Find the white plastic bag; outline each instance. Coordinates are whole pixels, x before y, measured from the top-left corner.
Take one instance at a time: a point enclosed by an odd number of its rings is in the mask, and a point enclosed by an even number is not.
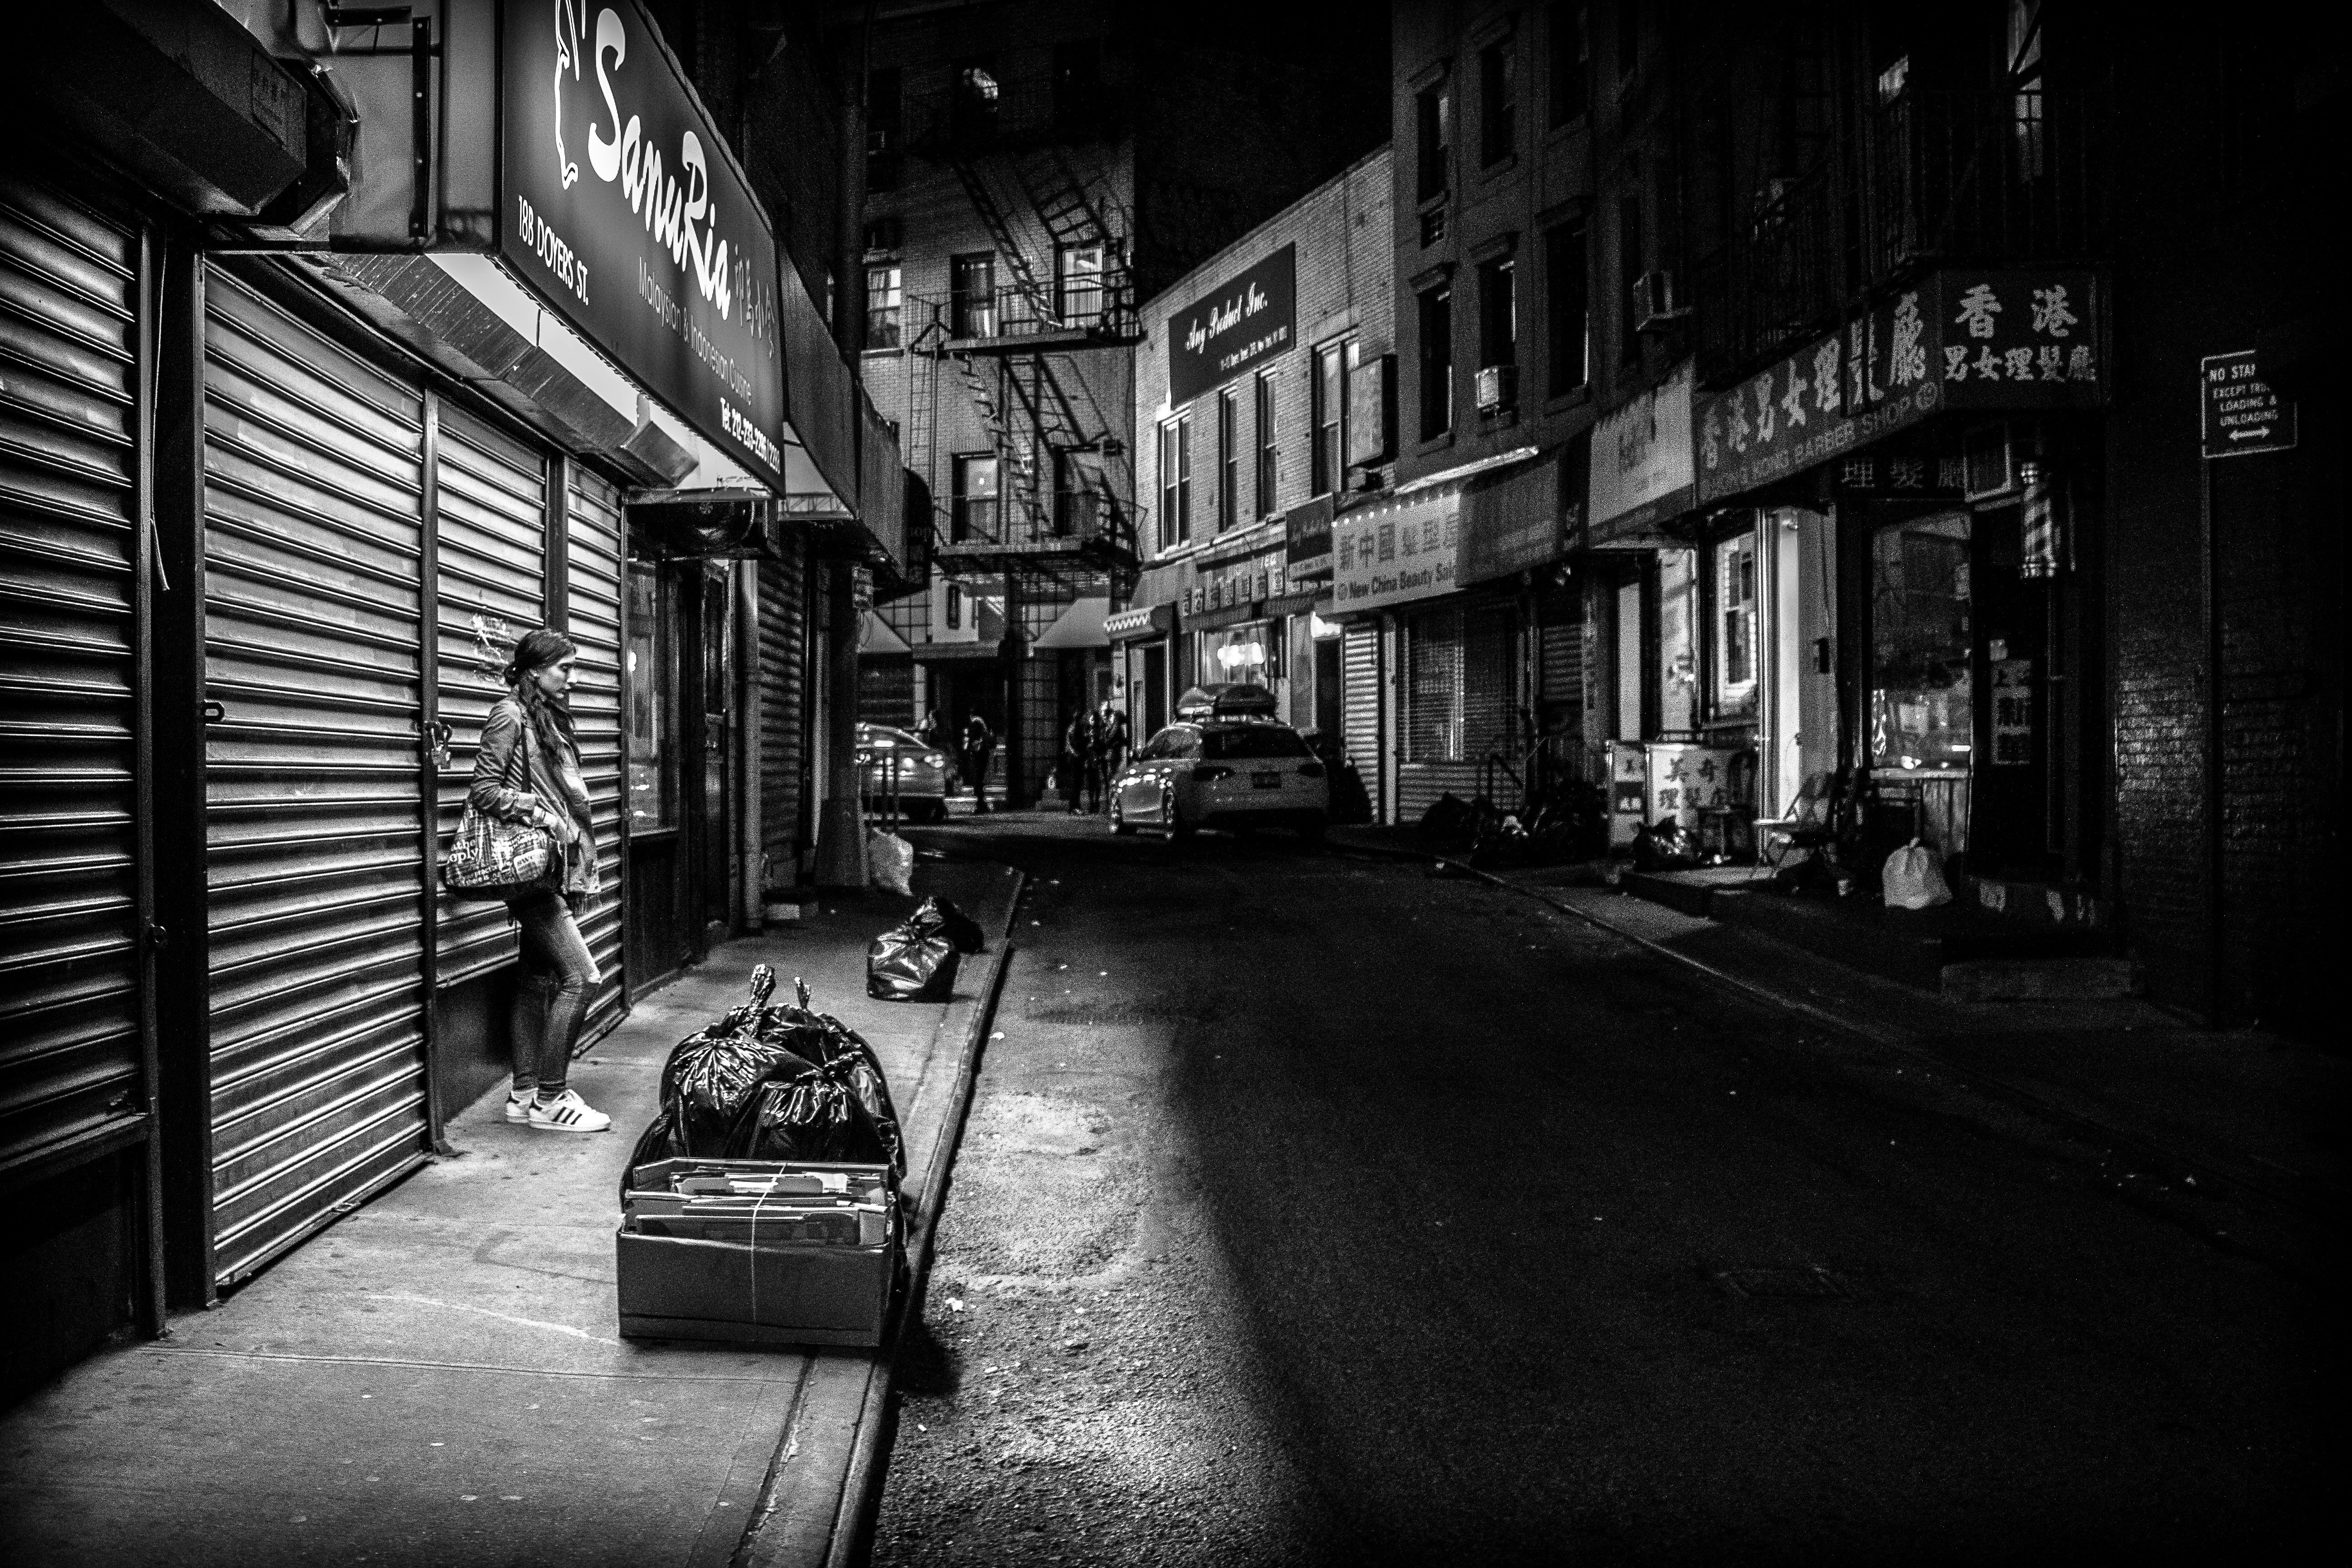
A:
[[[911,896],[910,878],[915,856],[914,847],[910,842],[894,834],[876,829],[869,831],[867,845],[869,860],[875,883],[893,892],[904,896]]]
[[[1919,910],[1951,902],[1952,896],[1934,853],[1916,839],[1889,856],[1883,869],[1883,900],[1887,907]]]

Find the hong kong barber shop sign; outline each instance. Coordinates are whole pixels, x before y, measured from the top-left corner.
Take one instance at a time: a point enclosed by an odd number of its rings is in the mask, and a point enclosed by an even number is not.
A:
[[[1181,405],[1262,362],[1296,346],[1296,245],[1282,247],[1170,317],[1166,328],[1170,402]]]
[[[624,371],[754,475],[782,491],[784,386],[779,331],[777,254],[772,235],[723,142],[635,0],[507,5],[502,9],[499,251],[513,273]]]
[[[2086,270],[1950,270],[1896,292],[1835,332],[1706,402],[1697,417],[1697,494],[1702,504],[1769,484],[1948,408],[2027,412],[2098,406],[2105,400],[2106,384],[2095,276]]]

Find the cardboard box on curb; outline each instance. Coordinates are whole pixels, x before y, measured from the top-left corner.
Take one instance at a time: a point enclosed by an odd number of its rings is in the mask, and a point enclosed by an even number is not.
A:
[[[892,1172],[882,1165],[678,1158],[652,1163],[633,1170],[616,1242],[616,1294],[623,1337],[686,1339],[752,1344],[870,1347],[879,1344],[902,1262],[903,1228]]]

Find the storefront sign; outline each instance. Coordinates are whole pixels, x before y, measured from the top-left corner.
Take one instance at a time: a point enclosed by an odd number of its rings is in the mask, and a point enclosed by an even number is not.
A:
[[[635,0],[614,0],[599,7],[506,5],[500,61],[500,255],[515,275],[638,384],[773,489],[782,492],[784,410],[774,239],[727,148]]]
[[[1170,316],[1166,331],[1170,402],[1180,406],[1263,361],[1295,346],[1296,246],[1292,244],[1261,260],[1207,296]]]
[[[1332,523],[1334,508],[1330,496],[1318,498],[1291,510],[1286,518],[1288,574],[1293,581],[1330,576],[1333,564]]]
[[[2296,405],[2283,399],[2262,380],[2253,351],[2205,357],[2201,363],[2202,455],[2210,459],[2294,448],[2298,439]]]
[[[1618,534],[1642,531],[1679,514],[1693,503],[1695,489],[1691,432],[1693,374],[1686,363],[1672,378],[1601,419],[1591,434],[1588,543],[1601,545]]]
[[[1338,612],[1367,611],[1452,591],[1460,545],[1461,483],[1449,483],[1355,509],[1334,517],[1332,527],[1334,546],[1333,609]]]
[[[2021,411],[2097,406],[2107,395],[2094,274],[2084,270],[1950,269],[1899,291],[1835,332],[1787,357],[1763,374],[1706,401],[1698,416],[1697,496],[1702,505],[1774,482],[1949,408]]]
[[[1552,562],[1562,552],[1561,462],[1555,454],[1528,466],[1472,482],[1464,496],[1455,584],[1462,586],[1506,576]]]
[[[2032,763],[2034,696],[2032,661],[2029,659],[1999,659],[1991,663],[1992,744],[1990,763],[1995,766],[2026,766]]]

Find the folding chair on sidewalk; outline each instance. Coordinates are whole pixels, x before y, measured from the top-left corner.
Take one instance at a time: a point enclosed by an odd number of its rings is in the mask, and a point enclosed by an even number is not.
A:
[[[1834,775],[1825,771],[1806,776],[1784,817],[1755,820],[1758,867],[1777,874],[1785,865],[1790,854],[1801,849],[1819,853],[1835,843],[1834,814],[1836,789]]]

